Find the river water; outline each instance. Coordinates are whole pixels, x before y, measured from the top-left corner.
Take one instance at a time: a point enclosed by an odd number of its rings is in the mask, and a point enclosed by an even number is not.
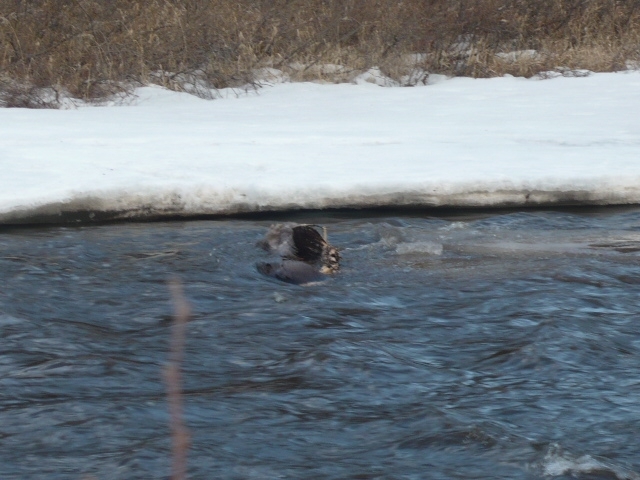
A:
[[[166,279],[180,277],[193,312],[187,330],[184,364],[184,420],[191,434],[188,464],[190,478],[269,479],[510,479],[519,478],[640,479],[640,209],[421,214],[414,212],[303,214],[272,218],[37,228],[5,228],[0,234],[0,479],[135,479],[168,478],[171,467],[169,417],[162,372],[167,361],[172,325],[172,305]],[[337,278],[302,288],[259,275],[254,265],[268,257],[254,246],[272,222],[284,220],[327,225],[331,243],[342,248],[343,267]]]

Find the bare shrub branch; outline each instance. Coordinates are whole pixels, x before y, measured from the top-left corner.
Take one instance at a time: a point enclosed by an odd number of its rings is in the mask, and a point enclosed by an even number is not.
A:
[[[530,75],[559,66],[604,71],[624,68],[625,61],[640,61],[640,3],[636,0],[370,0],[152,0],[143,3],[127,0],[0,0],[0,72],[25,87],[51,88],[85,100],[102,99],[122,90],[122,84],[143,84],[173,77],[166,87],[185,90],[181,78],[194,77],[206,88],[236,87],[251,82],[255,69],[268,66],[286,69],[293,63],[308,65],[335,64],[354,71],[377,66],[389,74],[402,74],[396,65],[408,53],[426,53],[420,66],[429,72],[456,75],[489,76],[506,74]],[[495,53],[534,49],[541,55],[513,63],[495,59]],[[10,103],[41,105],[37,102],[17,100]]]
[[[186,476],[186,464],[187,454],[190,443],[190,434],[184,423],[183,412],[182,385],[181,367],[183,360],[186,328],[190,315],[190,307],[184,296],[181,282],[174,279],[169,284],[172,299],[174,306],[174,322],[172,331],[169,361],[164,371],[164,376],[170,413],[170,423],[172,443],[172,480],[183,480]]]

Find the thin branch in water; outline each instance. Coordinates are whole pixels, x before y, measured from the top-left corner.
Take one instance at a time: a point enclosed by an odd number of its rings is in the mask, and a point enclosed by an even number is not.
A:
[[[166,386],[169,407],[172,444],[172,480],[184,480],[186,476],[187,453],[190,443],[190,434],[184,423],[183,412],[182,380],[181,367],[184,356],[185,333],[190,314],[190,307],[184,296],[182,285],[179,281],[174,279],[169,282],[172,300],[174,305],[174,321],[171,338],[169,361],[163,372]]]

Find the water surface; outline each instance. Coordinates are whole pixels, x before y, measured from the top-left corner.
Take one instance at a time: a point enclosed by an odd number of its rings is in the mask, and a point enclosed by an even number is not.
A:
[[[261,277],[254,264],[269,257],[254,246],[273,219],[204,221],[2,230],[0,241],[0,479],[131,479],[168,478],[170,470],[169,418],[161,372],[168,358],[172,310],[166,280],[178,275],[192,306],[184,364],[185,420],[193,438],[188,460],[190,478],[392,479],[515,478],[640,479],[638,436],[640,425],[640,210],[506,212],[433,217],[419,214],[299,215],[288,219],[328,225],[331,242],[343,248],[343,268],[338,278],[304,288]]]

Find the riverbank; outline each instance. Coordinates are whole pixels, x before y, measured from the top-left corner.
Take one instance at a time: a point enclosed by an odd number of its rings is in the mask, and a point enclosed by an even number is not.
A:
[[[630,113],[640,108],[640,73],[629,71],[547,79],[504,77],[489,79],[432,77],[428,85],[412,88],[385,88],[375,85],[385,78],[363,77],[357,84],[278,83],[253,91],[222,90],[215,102],[157,87],[140,88],[124,105],[82,106],[61,110],[1,109],[3,174],[0,178],[0,224],[48,223],[122,219],[139,219],[305,209],[387,207],[486,207],[584,205],[619,205],[640,203],[640,163],[637,159],[640,129]]]
[[[101,102],[114,94],[130,94],[135,87],[153,84],[206,96],[208,90],[258,83],[262,69],[269,67],[282,70],[295,81],[344,82],[375,67],[397,81],[421,71],[458,77],[491,78],[509,74],[528,78],[544,72],[581,69],[599,72],[619,71],[639,66],[640,14],[637,3],[606,0],[510,0],[469,2],[465,0],[378,0],[371,2],[224,0],[153,0],[143,4],[120,0],[106,2],[97,0],[20,2],[0,0],[0,107],[59,108],[67,98]]]

